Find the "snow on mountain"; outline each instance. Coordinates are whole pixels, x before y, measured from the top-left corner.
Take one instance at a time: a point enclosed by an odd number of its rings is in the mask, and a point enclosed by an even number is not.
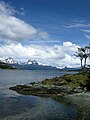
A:
[[[0,60],[5,63],[10,64],[19,63],[12,58],[10,57],[8,58],[7,58],[3,60]]]
[[[18,61],[18,62],[12,58],[10,56],[9,58],[2,60],[4,59],[0,59],[0,61],[6,63],[6,64],[11,66],[12,67],[19,69],[23,69],[32,70],[48,70],[51,69],[49,70],[54,69],[58,69],[55,67],[44,64],[41,63],[36,61],[37,60],[29,60],[26,62],[22,62]]]
[[[35,60],[28,60],[27,64],[30,65],[39,65],[37,61]]]

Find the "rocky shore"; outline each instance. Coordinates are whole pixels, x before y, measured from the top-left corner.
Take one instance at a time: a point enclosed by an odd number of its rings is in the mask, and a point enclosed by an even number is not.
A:
[[[64,76],[52,78],[53,79],[46,79],[43,81],[39,82],[35,82],[24,85],[19,85],[12,87],[11,87],[8,89],[13,90],[20,94],[28,95],[43,96],[44,96],[44,97],[57,95],[58,96],[65,96],[70,94],[79,93],[85,92],[89,90],[90,88],[90,73],[78,73],[76,74],[64,75]]]

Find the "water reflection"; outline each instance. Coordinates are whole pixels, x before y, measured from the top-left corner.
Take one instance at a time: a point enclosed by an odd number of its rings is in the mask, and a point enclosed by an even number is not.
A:
[[[0,120],[77,120],[77,110],[72,104],[67,102],[67,100],[60,98],[46,98],[42,97],[28,96],[21,95],[17,93],[14,91],[9,90],[8,88],[11,86],[19,84],[25,84],[34,81],[42,80],[46,78],[51,78],[57,76],[59,76],[65,74],[65,73],[58,71],[28,71],[8,70],[0,70]]]
[[[77,112],[75,108],[72,104],[67,104],[65,101],[65,100],[61,102],[60,98],[58,102],[52,99],[53,98],[49,98],[30,96],[20,96],[18,97],[13,97],[7,98],[1,101],[2,102],[2,106],[0,103],[0,116],[1,116],[0,118],[3,118],[3,120],[7,118],[7,119],[14,120],[18,120],[20,119],[25,120],[23,119],[28,120],[26,119],[31,120],[33,120],[31,119],[36,120],[77,120]]]

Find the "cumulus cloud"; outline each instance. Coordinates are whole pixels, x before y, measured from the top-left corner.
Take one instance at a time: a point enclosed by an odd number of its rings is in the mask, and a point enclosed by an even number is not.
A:
[[[59,64],[62,63],[61,66],[62,67],[80,67],[80,60],[76,57],[74,55],[70,56],[69,54],[65,54],[65,58],[64,59],[59,61]]]
[[[64,58],[63,52],[60,48],[58,49],[55,48],[55,46],[50,48],[51,47],[37,45],[23,46],[19,43],[20,44],[15,44],[5,45],[0,47],[0,56],[11,56],[16,58],[20,58],[29,59],[29,58],[34,59],[46,59],[44,60],[49,59],[53,59],[51,58],[56,59],[60,58],[60,59]],[[62,51],[59,51],[60,50]],[[59,54],[61,55],[58,55]]]
[[[3,1],[1,1],[0,4],[0,14],[7,15],[12,15],[17,11],[15,9],[8,4]]]
[[[80,62],[79,58],[75,57],[74,54],[77,50],[78,45],[73,44],[70,42],[64,42],[63,45],[46,46],[40,45],[32,45],[24,46],[21,44],[20,43],[16,44],[5,45],[0,47],[0,57],[5,57],[3,58],[12,57],[15,59],[22,59],[27,61],[29,59],[34,60],[34,59],[44,64],[51,65],[59,67],[65,67],[65,66],[69,67],[80,66]]]
[[[68,47],[69,46],[74,46],[72,45],[76,46],[75,45],[68,41],[69,42],[63,42],[63,45]]]
[[[66,41],[68,42],[63,42],[63,48],[64,52],[72,56],[73,55],[74,55],[77,50],[77,48],[81,47],[80,46],[70,43],[72,42]]]
[[[49,39],[49,34],[47,32],[43,32],[41,31],[38,35],[40,36],[38,37],[44,40],[45,38],[45,41],[48,37]]]
[[[9,40],[16,41],[35,39],[37,37],[39,37],[41,39],[47,39],[48,37],[48,33],[46,32],[40,31],[32,26],[32,25],[26,23],[22,20],[18,18],[17,19],[14,15],[15,12],[19,12],[18,11],[14,11],[16,10],[7,4],[3,2],[0,2],[0,39],[3,40],[7,40],[7,41]]]
[[[25,22],[17,18],[10,16],[4,16],[0,15],[0,36],[2,39],[11,40],[20,40],[31,39],[32,38],[36,35],[37,31],[37,30],[30,25],[29,25],[25,23],[23,23]]]

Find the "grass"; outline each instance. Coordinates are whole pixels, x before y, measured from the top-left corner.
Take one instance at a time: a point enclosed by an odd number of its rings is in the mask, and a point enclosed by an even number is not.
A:
[[[45,96],[50,95],[48,96],[55,95],[64,95],[76,93],[85,91],[86,87],[88,91],[89,89],[90,91],[90,73],[86,72],[88,73],[81,73],[73,74],[65,75],[60,77],[56,77],[51,79],[46,79],[43,81],[37,83],[33,82],[35,83],[30,83],[30,85],[19,85],[9,88],[12,90],[14,90],[21,94],[28,95],[36,95],[43,96],[41,95]]]
[[[52,79],[45,79],[44,81],[40,82],[45,85],[56,85],[61,86],[59,85],[64,85],[74,88],[74,87],[78,87],[81,86],[82,87],[86,85],[87,83],[88,80],[89,82],[89,73],[76,73],[78,74],[73,74],[65,75],[61,77],[57,77]]]

